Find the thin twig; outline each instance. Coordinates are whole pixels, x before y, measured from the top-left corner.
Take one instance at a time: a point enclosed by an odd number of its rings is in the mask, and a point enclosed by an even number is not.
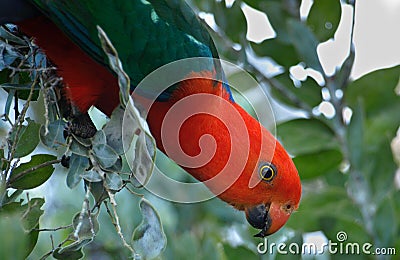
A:
[[[343,155],[344,155],[344,159],[347,163],[349,160],[349,150],[347,142],[347,135],[346,122],[344,122],[343,111],[346,106],[342,97],[336,97],[336,91],[339,90],[344,91],[348,84],[352,68],[353,68],[355,54],[354,41],[355,17],[356,13],[355,4],[356,0],[353,0],[352,5],[353,10],[351,27],[350,36],[350,48],[349,55],[343,63],[342,67],[337,75],[329,77],[324,73],[322,74],[324,78],[326,85],[330,95],[332,106],[333,104],[336,114],[333,120],[336,135],[339,141]]]
[[[13,125],[11,131],[9,132],[13,132],[16,128],[15,138],[12,143],[11,148],[8,154],[8,161],[11,161],[14,157],[16,147],[18,142],[18,138],[21,130],[22,130],[23,123],[25,119],[26,114],[33,96],[35,86],[37,83],[37,77],[36,77],[31,86],[29,94],[25,104],[24,105],[18,118],[17,122]],[[6,169],[5,172],[8,172],[10,169],[10,165],[12,164],[8,164]]]
[[[114,195],[109,191],[108,192],[110,199],[110,201],[113,212],[112,214],[107,204],[105,201],[105,205],[108,213],[112,221],[112,223],[116,229],[117,232],[124,246],[129,249],[132,253],[132,254],[136,254],[135,250],[127,243],[122,232],[122,231],[119,220],[118,214],[116,208],[115,200],[110,198],[113,198]],[[113,200],[114,202],[114,203],[112,202]]]
[[[64,229],[72,228],[72,224],[64,226],[62,226],[55,228],[47,228],[39,229],[35,229],[35,231],[44,232],[52,232]]]

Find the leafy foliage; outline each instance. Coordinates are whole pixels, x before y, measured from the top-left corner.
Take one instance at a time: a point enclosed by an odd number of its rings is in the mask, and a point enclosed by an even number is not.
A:
[[[36,245],[40,231],[72,230],[65,239],[43,256],[45,258],[51,255],[57,259],[78,259],[84,257],[83,248],[92,242],[99,230],[98,214],[103,203],[125,247],[130,250],[132,255],[137,253],[125,240],[122,232],[116,207],[115,195],[130,184],[137,185],[136,174],[127,167],[123,168],[130,145],[124,147],[121,127],[125,109],[117,108],[108,123],[90,139],[85,139],[71,133],[65,138],[65,130],[68,126],[60,115],[60,111],[54,98],[59,81],[51,68],[42,62],[38,64],[34,63],[38,50],[30,41],[14,31],[12,27],[1,27],[1,37],[2,56],[0,73],[4,82],[1,86],[8,92],[4,117],[10,124],[7,138],[1,146],[6,148],[1,150],[0,201],[0,213],[4,220],[0,224],[2,231],[15,230],[17,238],[28,237],[19,241],[9,240],[15,243],[14,247],[23,247],[24,251],[17,258],[26,258]],[[54,229],[39,229],[39,219],[43,212],[44,199],[27,199],[27,203],[23,205],[19,197],[23,192],[40,186],[50,178],[54,171],[53,165],[62,162],[68,169],[66,176],[66,186],[74,190],[83,180],[87,191],[80,212],[76,213],[70,225]],[[137,110],[133,107],[134,114],[130,119],[128,127],[133,128],[132,136],[128,139],[137,147],[135,153],[141,153],[134,162],[144,184],[152,171],[155,148],[149,149],[154,143],[151,139]],[[105,34],[101,34],[105,51],[109,51],[110,62],[120,76],[122,106],[126,107],[130,94],[125,90],[129,89],[129,79],[123,71],[121,64],[113,47]],[[31,102],[38,97],[33,96],[40,87],[44,95],[46,112],[43,125],[26,116]],[[166,239],[156,240],[152,237],[155,231],[145,229],[141,231],[143,237],[139,242],[150,247],[160,248],[149,256],[156,257],[166,245]],[[145,223],[156,226],[157,236],[164,237],[160,221],[154,208],[147,201],[144,210]],[[55,155],[34,153],[40,142],[51,149],[55,149],[63,159],[57,159]],[[14,217],[19,217],[21,227],[14,225],[8,228],[7,223]],[[28,77],[30,83],[16,81],[22,76]],[[14,98],[14,121],[9,117]],[[19,110],[19,98],[25,101],[23,108]],[[7,196],[11,187],[16,190],[12,195]],[[90,205],[92,192],[95,205]],[[21,159],[30,161],[21,163]],[[144,256],[149,254],[142,250]],[[107,200],[112,206],[108,207]],[[16,82],[11,84],[7,81]]]
[[[126,259],[127,255],[152,258],[160,253],[166,259],[182,259],[195,253],[198,259],[266,259],[257,254],[257,245],[260,241],[250,237],[255,231],[244,224],[243,216],[235,213],[222,202],[215,200],[194,205],[179,205],[158,200],[140,189],[140,184],[147,181],[153,166],[154,150],[148,148],[150,143],[154,146],[139,118],[137,111],[133,111],[131,129],[140,129],[139,135],[132,136],[132,146],[123,148],[120,124],[123,117],[122,109],[116,109],[108,122],[91,139],[83,139],[73,135],[66,140],[63,135],[66,124],[56,106],[46,106],[46,118],[42,121],[26,116],[32,100],[40,100],[39,88],[48,104],[54,104],[57,81],[43,54],[26,38],[18,34],[10,27],[0,27],[0,85],[5,91],[4,118],[9,124],[5,130],[8,134],[0,149],[1,168],[0,187],[0,234],[15,234],[1,239],[0,252],[13,252],[13,258],[52,256],[57,259],[78,259],[87,255],[94,258],[100,255],[115,259]],[[400,165],[396,164],[390,144],[400,126],[400,98],[398,94],[400,66],[374,71],[354,81],[350,77],[356,51],[352,46],[346,59],[333,76],[325,74],[316,50],[317,46],[333,37],[339,25],[343,4],[354,6],[354,1],[315,0],[307,17],[301,19],[299,11],[301,0],[235,0],[231,6],[225,1],[191,0],[191,4],[198,11],[214,15],[215,24],[211,24],[210,31],[222,57],[242,66],[259,80],[275,101],[303,114],[304,118],[296,118],[277,124],[278,137],[294,159],[303,183],[303,194],[300,207],[281,231],[269,237],[268,242],[301,243],[308,232],[321,231],[330,241],[337,241],[336,236],[339,231],[346,231],[349,239],[345,242],[371,243],[375,247],[400,247],[400,191],[394,179]],[[61,213],[52,213],[57,221],[43,221],[44,199],[28,197],[26,190],[51,182],[53,178],[66,179],[66,191],[57,190],[57,199],[66,203]],[[265,14],[277,36],[257,43],[246,38],[248,25],[242,9],[245,4]],[[119,77],[122,106],[127,106],[129,81],[107,36],[99,29],[99,33],[113,69]],[[171,172],[171,178],[191,180],[181,169],[158,153],[157,165]],[[271,59],[280,67],[280,72],[271,76],[254,63],[254,57]],[[306,70],[313,69],[324,79],[322,83],[309,75],[304,79],[296,79],[290,69],[299,64]],[[59,163],[63,154],[69,156],[69,167],[61,177],[52,165]],[[322,101],[334,107],[334,113],[330,118],[323,115],[319,109]],[[37,239],[49,230],[56,243],[50,248],[48,240]],[[129,168],[127,150],[139,155]],[[54,229],[41,228],[49,223],[61,226]],[[133,234],[131,242],[124,239],[127,233]],[[278,259],[290,256],[277,254],[272,256]],[[239,77],[229,77],[234,81],[241,82]],[[351,111],[351,116],[343,117],[346,111]],[[76,206],[76,201],[82,201],[82,207]],[[332,255],[332,259],[343,257]],[[15,103],[15,98],[22,101]]]
[[[166,239],[163,230],[160,218],[155,210],[147,200],[141,200],[140,204],[140,208],[142,212],[143,218],[142,222],[134,231],[132,239],[134,248],[137,250],[140,255],[147,259],[153,258],[159,255],[164,249],[166,245]]]

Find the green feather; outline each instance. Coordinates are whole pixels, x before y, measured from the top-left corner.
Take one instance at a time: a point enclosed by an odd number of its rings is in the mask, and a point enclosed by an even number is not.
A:
[[[107,59],[101,48],[96,27],[98,25],[104,30],[117,50],[125,70],[131,79],[132,89],[147,75],[156,69],[168,63],[181,59],[193,57],[202,57],[219,58],[211,37],[192,10],[183,0],[128,0],[122,1],[108,0],[33,0],[31,1],[86,52],[98,62],[107,65]],[[204,70],[217,70],[219,79],[223,78],[220,62],[209,61],[206,65],[202,64],[195,68],[188,68],[188,72]],[[174,88],[173,86],[163,93],[163,98],[167,98]]]

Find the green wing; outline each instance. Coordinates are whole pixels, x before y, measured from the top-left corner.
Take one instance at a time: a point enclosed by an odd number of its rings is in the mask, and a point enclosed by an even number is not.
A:
[[[125,70],[131,78],[133,88],[147,75],[161,66],[180,59],[194,57],[203,57],[218,58],[217,51],[209,34],[188,5],[182,0],[80,0],[32,0],[33,3],[55,23],[75,42],[86,52],[97,61],[107,66],[107,59],[102,49],[98,38],[97,25],[101,27],[106,33],[117,50]],[[194,68],[190,68],[191,71],[206,70],[217,70],[219,79],[223,78],[219,62],[211,61],[207,64]],[[163,93],[163,99],[168,97],[172,90],[171,88]]]

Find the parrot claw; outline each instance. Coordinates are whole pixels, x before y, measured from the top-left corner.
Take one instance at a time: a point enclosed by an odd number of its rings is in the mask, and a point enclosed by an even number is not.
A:
[[[94,136],[97,130],[91,119],[87,113],[85,113],[74,118],[67,124],[66,128],[63,133],[65,138],[73,134],[80,137],[85,138],[90,138]]]

